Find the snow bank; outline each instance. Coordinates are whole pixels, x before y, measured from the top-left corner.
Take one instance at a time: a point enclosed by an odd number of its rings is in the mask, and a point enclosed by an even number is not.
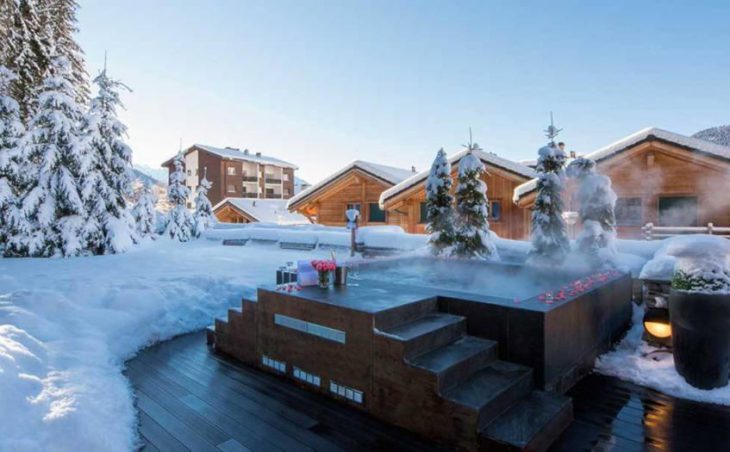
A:
[[[614,350],[599,357],[595,364],[596,371],[602,374],[612,376],[660,391],[673,396],[703,402],[730,405],[730,386],[711,390],[703,390],[695,388],[689,384],[675,371],[672,353],[648,354],[657,350],[641,339],[643,331],[642,320],[644,310],[640,307],[634,306],[633,325],[625,337]]]
[[[361,245],[372,248],[385,248],[401,250],[415,250],[427,246],[428,236],[420,234],[407,234],[401,227],[395,226],[366,226],[358,229],[357,234],[357,242]]]
[[[324,253],[281,250],[277,247],[229,247],[205,240],[182,244],[165,239],[147,242],[127,254],[67,259],[0,259],[0,451],[74,450],[127,451],[135,448],[136,422],[131,389],[122,374],[123,363],[146,345],[210,325],[214,317],[224,315],[229,306],[239,305],[241,296],[252,297],[257,284],[273,282],[275,271],[283,262],[326,255]]]
[[[677,255],[703,257],[712,256],[716,259],[724,259],[730,252],[730,240],[721,237],[701,234],[694,234],[668,238],[663,240],[649,243],[656,243],[656,248],[653,256],[643,267],[639,276],[642,279],[671,280],[677,263]]]

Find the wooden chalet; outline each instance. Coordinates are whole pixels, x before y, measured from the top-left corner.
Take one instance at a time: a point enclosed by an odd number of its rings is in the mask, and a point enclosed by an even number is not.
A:
[[[389,223],[388,214],[380,208],[379,201],[381,193],[413,175],[415,170],[409,170],[358,160],[349,164],[318,183],[313,185],[290,199],[287,206],[290,211],[299,213],[309,218],[313,222],[330,226],[344,226],[346,222],[345,212],[349,209],[357,209],[361,213],[359,225],[384,225]]]
[[[532,169],[519,163],[502,158],[493,153],[476,150],[475,153],[487,168],[483,179],[488,188],[487,196],[489,200],[490,228],[501,237],[513,239],[525,239],[530,231],[526,228],[529,211],[513,204],[512,199],[514,189],[534,177],[535,173]],[[425,207],[426,198],[425,183],[430,171],[426,170],[414,175],[382,193],[380,200],[381,207],[387,212],[388,224],[401,226],[408,233],[423,233],[427,222]],[[452,168],[452,175],[455,187],[459,163],[468,151],[464,150],[449,158]]]
[[[306,217],[295,212],[288,211],[286,207],[286,200],[268,199],[234,198],[226,198],[213,207],[214,214],[218,220],[223,223],[258,223],[256,222],[279,224],[309,224],[310,222]]]
[[[721,145],[656,128],[648,128],[639,131],[617,142],[584,156],[595,161],[599,172],[610,177],[618,198],[615,210],[619,236],[628,238],[641,236],[642,226],[651,223],[657,226],[686,227],[705,225],[712,223],[716,226],[730,226],[730,203],[726,195],[730,186],[730,148]],[[536,195],[536,179],[515,188],[514,199],[517,206],[525,211],[533,207]],[[573,189],[569,184],[566,190],[565,210],[577,210],[578,206],[572,196]],[[525,228],[529,227],[530,216],[526,216]]]

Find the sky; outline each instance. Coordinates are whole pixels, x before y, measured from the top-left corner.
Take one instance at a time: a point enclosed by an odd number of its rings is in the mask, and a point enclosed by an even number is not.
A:
[[[122,96],[127,109],[123,113],[136,163],[156,167],[180,148],[197,143],[245,148],[297,164],[300,177],[314,183],[355,159],[421,170],[429,167],[439,147],[452,154],[468,141],[469,129],[482,148],[513,160],[532,159],[545,140],[543,133],[552,111],[567,149],[586,154],[643,128],[654,126],[685,134],[730,122],[730,1],[524,1],[276,0],[254,1],[232,0],[80,0],[78,39],[86,54],[89,73],[98,74],[107,52],[108,72],[133,89]]]

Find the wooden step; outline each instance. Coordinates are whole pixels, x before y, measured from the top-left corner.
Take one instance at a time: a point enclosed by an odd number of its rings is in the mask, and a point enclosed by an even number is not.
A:
[[[453,342],[433,350],[418,355],[408,360],[411,365],[428,371],[434,374],[437,379],[437,387],[440,394],[446,390],[464,381],[489,363],[497,359],[497,342],[472,336],[465,336]]]
[[[403,324],[417,319],[429,313],[438,312],[438,302],[435,297],[426,299],[398,306],[379,312],[375,314],[374,323],[375,328],[383,331],[391,329]]]
[[[466,408],[473,411],[475,416],[476,431],[480,431],[489,423],[513,404],[530,393],[533,387],[533,380],[532,369],[524,366],[497,360],[478,371],[461,383],[443,393],[445,398]]]
[[[465,317],[448,314],[433,312],[422,316],[415,320],[394,327],[380,333],[390,338],[403,343],[405,357],[410,357],[430,351],[457,340],[464,335],[466,328]]]
[[[568,397],[556,393],[539,391],[532,391],[527,397],[517,403],[485,427],[480,434],[480,449],[490,451],[546,451],[570,424],[573,418],[572,400]]]

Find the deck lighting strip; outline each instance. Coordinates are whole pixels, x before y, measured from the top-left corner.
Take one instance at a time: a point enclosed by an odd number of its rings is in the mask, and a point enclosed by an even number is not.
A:
[[[284,315],[280,314],[274,314],[274,324],[316,336],[325,339],[344,344],[346,343],[346,333],[343,331],[331,328],[321,325],[305,321]]]
[[[267,367],[271,368],[282,373],[286,373],[286,363],[282,361],[275,360],[265,355],[262,355],[262,364]]]
[[[345,398],[359,404],[363,404],[363,392],[355,389],[340,385],[334,381],[330,381],[330,392],[334,394]]]
[[[315,386],[320,387],[321,380],[319,376],[306,372],[297,367],[294,367],[293,372],[293,376],[298,379],[305,382]]]

